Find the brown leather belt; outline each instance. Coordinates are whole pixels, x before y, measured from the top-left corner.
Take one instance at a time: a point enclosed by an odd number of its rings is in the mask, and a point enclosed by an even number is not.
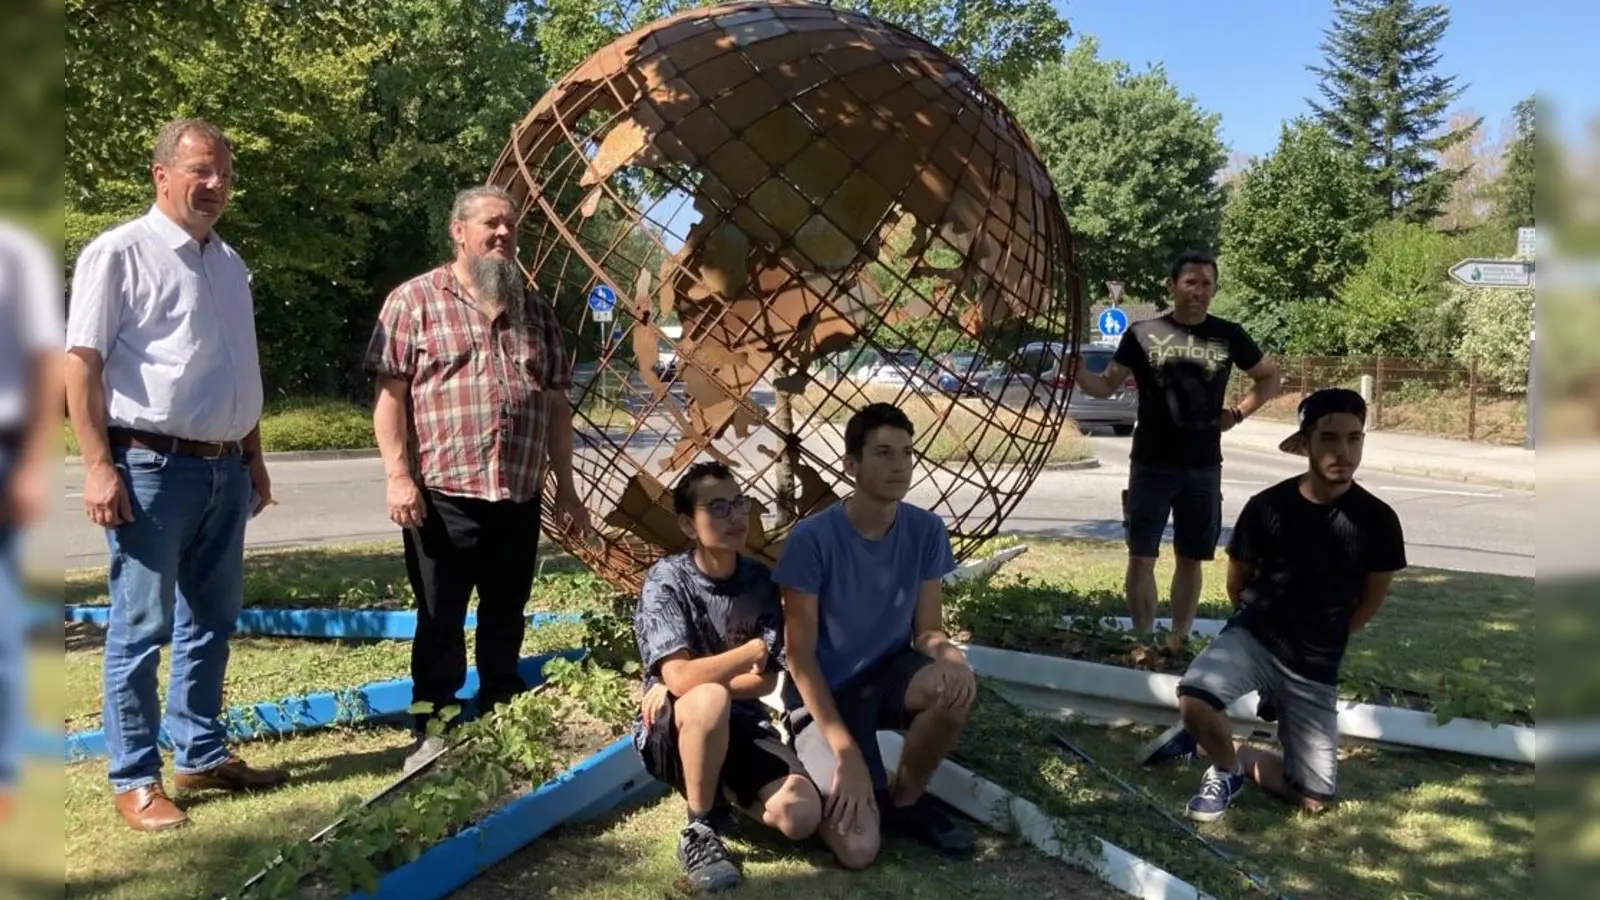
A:
[[[180,455],[212,459],[243,452],[242,443],[237,441],[210,442],[196,441],[119,427],[110,427],[108,431],[108,438],[114,447],[137,447],[172,455]]]

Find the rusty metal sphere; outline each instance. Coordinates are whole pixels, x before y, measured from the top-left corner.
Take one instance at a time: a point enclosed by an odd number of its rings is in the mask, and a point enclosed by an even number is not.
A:
[[[753,500],[749,552],[773,562],[793,522],[847,495],[843,435],[847,415],[874,399],[895,402],[913,418],[923,459],[908,499],[944,517],[959,560],[996,531],[1049,457],[1064,422],[1068,390],[1009,364],[1028,342],[1076,348],[1083,313],[1069,230],[1053,185],[1031,144],[1002,104],[952,58],[906,31],[857,12],[793,0],[729,3],[679,14],[615,40],[554,85],[519,123],[489,178],[517,199],[525,265],[535,286],[554,301],[575,357],[575,478],[601,531],[598,544],[547,531],[621,590],[636,590],[648,565],[687,543],[672,511],[671,484],[693,461],[716,458],[730,464]],[[1026,385],[1021,401],[983,390],[992,381]],[[609,319],[587,302],[610,294],[616,301]]]

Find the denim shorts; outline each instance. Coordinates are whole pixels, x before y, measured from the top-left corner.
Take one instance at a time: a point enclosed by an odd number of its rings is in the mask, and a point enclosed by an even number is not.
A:
[[[1128,489],[1123,496],[1129,554],[1134,557],[1157,558],[1169,516],[1173,525],[1175,553],[1181,557],[1205,561],[1214,560],[1222,526],[1221,465],[1183,467],[1150,465],[1137,463],[1132,464]]]
[[[1282,748],[1286,782],[1300,795],[1321,802],[1331,802],[1335,798],[1338,761],[1339,734],[1336,686],[1310,680],[1290,670],[1243,627],[1227,627],[1191,664],[1179,683],[1178,695],[1194,697],[1221,711],[1239,698],[1256,691],[1277,709],[1277,737]]]

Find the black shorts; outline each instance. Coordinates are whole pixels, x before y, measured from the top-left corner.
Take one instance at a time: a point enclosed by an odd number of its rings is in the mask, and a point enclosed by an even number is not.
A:
[[[908,647],[893,652],[832,691],[833,700],[840,716],[862,753],[876,790],[887,790],[887,775],[876,738],[878,730],[903,730],[910,727],[912,715],[906,706],[906,696],[912,680],[921,669],[932,664],[932,659]],[[809,727],[813,721],[809,711],[802,706],[787,714],[786,723],[795,753],[824,799],[830,794],[837,759],[820,729]]]
[[[1177,467],[1134,463],[1131,468],[1128,488],[1124,497],[1124,512],[1127,530],[1127,544],[1131,557],[1157,558],[1169,517],[1173,523],[1175,555],[1196,560],[1213,560],[1221,533],[1222,520],[1221,466]]]
[[[791,775],[804,775],[804,770],[794,753],[786,746],[771,722],[735,710],[730,714],[728,747],[718,784],[740,807],[751,807],[757,802],[762,789]],[[654,777],[681,793],[685,791],[684,775],[672,713],[672,698],[658,723],[644,739],[641,751],[646,770]]]

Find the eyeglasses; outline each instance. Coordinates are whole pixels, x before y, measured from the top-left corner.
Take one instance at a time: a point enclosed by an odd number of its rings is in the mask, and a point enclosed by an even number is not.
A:
[[[716,499],[704,504],[700,504],[699,508],[705,509],[714,518],[723,519],[734,513],[742,514],[747,513],[750,507],[750,498],[742,495],[731,499]]]

